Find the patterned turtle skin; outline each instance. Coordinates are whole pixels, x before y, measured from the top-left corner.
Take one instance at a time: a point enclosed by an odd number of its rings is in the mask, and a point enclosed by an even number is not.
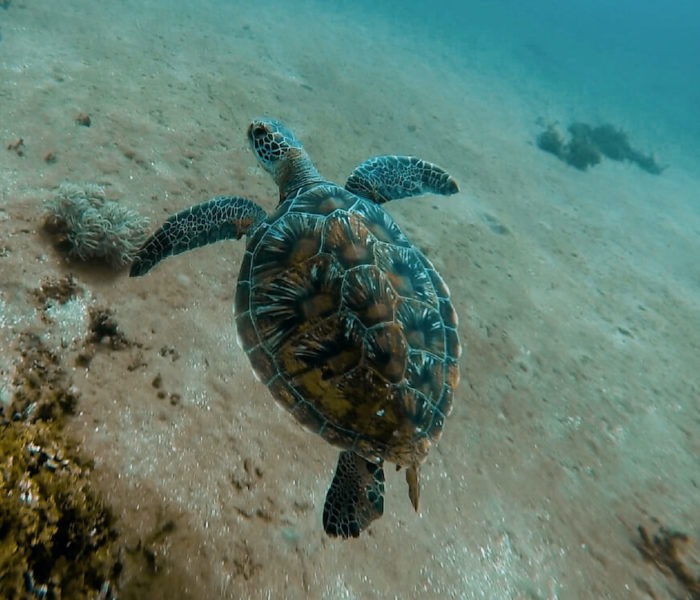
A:
[[[129,274],[141,276],[166,256],[224,239],[248,237],[235,295],[235,319],[240,343],[258,377],[276,398],[302,425],[342,450],[324,508],[323,525],[328,535],[356,536],[383,512],[384,482],[383,461],[405,467],[410,499],[419,510],[419,469],[432,445],[439,439],[459,381],[460,348],[456,315],[445,283],[427,258],[408,239],[380,203],[428,192],[451,195],[459,190],[455,181],[442,169],[418,158],[395,156],[374,157],[357,166],[344,188],[323,179],[294,135],[279,122],[266,118],[252,122],[247,135],[254,153],[279,186],[281,202],[270,216],[250,200],[221,196],[172,216],[140,249]]]

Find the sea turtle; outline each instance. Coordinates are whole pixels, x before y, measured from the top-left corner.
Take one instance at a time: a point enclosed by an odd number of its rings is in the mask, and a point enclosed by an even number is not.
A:
[[[459,190],[456,181],[437,165],[408,156],[377,156],[358,165],[343,187],[324,180],[295,136],[281,122],[262,118],[251,123],[247,136],[257,158],[279,186],[280,202],[270,216],[256,204],[241,197],[218,197],[171,216],[143,245],[133,261],[130,276],[142,276],[165,257],[225,239],[248,237],[238,279],[234,309],[239,341],[257,376],[301,424],[341,449],[336,471],[325,500],[322,525],[330,536],[355,537],[384,511],[384,460],[406,468],[409,496],[416,512],[419,508],[419,470],[432,444],[439,439],[459,378],[458,361],[461,351],[457,333],[457,317],[444,282],[428,259],[414,247],[380,203],[423,193],[454,194]]]

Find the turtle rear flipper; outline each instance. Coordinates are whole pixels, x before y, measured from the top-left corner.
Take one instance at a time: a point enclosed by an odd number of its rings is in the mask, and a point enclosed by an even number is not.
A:
[[[130,277],[142,276],[166,257],[225,239],[238,239],[254,230],[266,217],[264,210],[254,203],[246,199],[238,197],[218,197],[187,209],[170,217],[154,234],[149,237],[137,253],[131,266]]]
[[[356,537],[375,519],[380,517],[383,513],[384,487],[384,473],[381,464],[376,464],[368,461],[351,451],[344,451],[340,453],[334,477],[326,496],[323,517],[324,530],[331,536]]]
[[[386,155],[371,158],[358,165],[347,180],[345,187],[347,191],[380,204],[389,201],[429,193],[445,195],[451,195],[460,191],[456,182],[446,171],[436,165],[415,157]]]

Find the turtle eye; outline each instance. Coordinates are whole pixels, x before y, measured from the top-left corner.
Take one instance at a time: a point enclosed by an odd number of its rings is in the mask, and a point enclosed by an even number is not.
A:
[[[267,131],[266,130],[262,125],[257,125],[253,130],[253,136],[258,139],[267,135]]]

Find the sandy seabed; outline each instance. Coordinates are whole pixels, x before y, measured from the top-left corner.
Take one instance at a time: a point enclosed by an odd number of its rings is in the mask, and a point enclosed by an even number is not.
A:
[[[150,559],[132,558],[119,580],[120,598],[691,598],[675,576],[643,558],[638,548],[640,524],[654,534],[661,525],[691,535],[685,565],[699,576],[700,498],[700,292],[698,171],[677,160],[672,139],[646,139],[668,152],[672,167],[657,177],[624,163],[605,162],[589,172],[580,172],[536,149],[537,119],[564,118],[576,105],[484,49],[463,62],[434,41],[395,35],[388,20],[363,24],[310,2],[261,8],[252,3],[65,2],[22,1],[0,11],[0,368],[3,398],[8,395],[18,333],[36,329],[61,352],[82,398],[68,429],[96,464],[93,481],[115,512],[125,549],[148,548]],[[386,206],[407,235],[425,252],[449,284],[460,319],[463,377],[445,433],[422,469],[422,515],[412,511],[402,474],[388,469],[385,514],[358,541],[328,539],[321,527],[322,502],[336,461],[336,450],[298,426],[255,379],[235,339],[231,306],[244,242],[217,245],[166,261],[142,280],[65,259],[41,230],[42,206],[63,180],[102,184],[108,195],[160,223],[170,213],[219,194],[243,195],[271,210],[278,193],[248,149],[243,135],[252,117],[278,117],[297,133],[325,177],[342,183],[357,163],[377,153],[415,154],[442,165],[461,183],[459,196],[414,198]],[[131,347],[118,351],[101,348],[87,367],[75,365],[87,305],[110,306]],[[84,293],[47,322],[30,298],[43,279],[73,274]],[[92,118],[89,128],[75,123],[82,112]],[[22,137],[22,153],[9,148]]]

